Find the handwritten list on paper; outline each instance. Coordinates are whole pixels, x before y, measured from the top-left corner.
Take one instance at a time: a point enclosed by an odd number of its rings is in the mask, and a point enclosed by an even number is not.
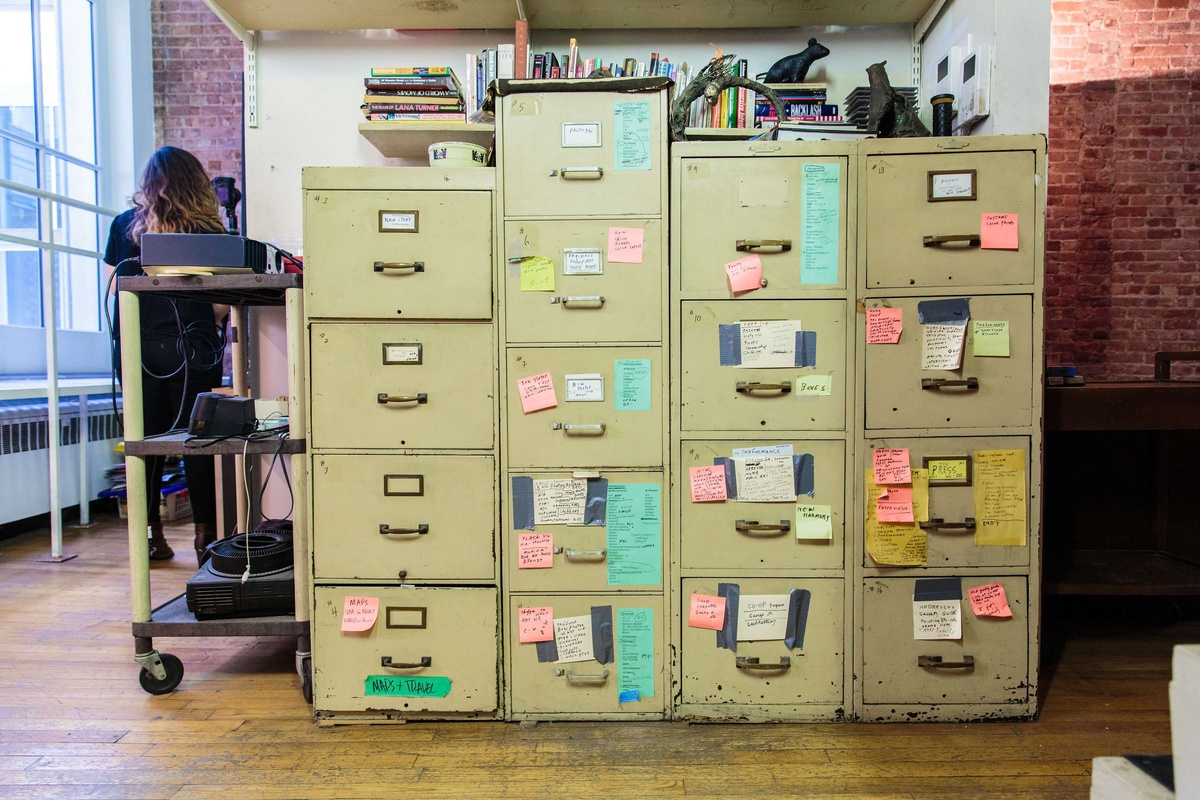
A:
[[[519,643],[533,643],[554,640],[553,613],[552,607],[521,607],[518,612]]]
[[[652,166],[651,103],[644,101],[616,102],[613,107],[614,121],[614,170],[650,170]]]
[[[518,550],[517,557],[519,569],[538,569],[553,568],[553,535],[546,533],[518,534]]]
[[[518,393],[521,401],[523,413],[529,413],[558,406],[552,376],[550,372],[540,374],[518,379]]]
[[[741,347],[741,366],[748,368],[796,367],[796,333],[802,329],[800,320],[780,320],[778,321],[745,321],[740,323]]]
[[[652,406],[651,359],[615,359],[614,364],[614,407],[616,411],[650,411]]]
[[[731,291],[736,294],[761,288],[762,272],[762,263],[759,254],[752,254],[745,257],[725,264],[724,268],[728,278]]]
[[[867,308],[866,313],[866,344],[895,344],[899,342],[903,327],[903,312],[901,308]]]
[[[1002,585],[998,583],[992,583],[968,589],[968,594],[974,613],[979,617],[988,616],[1002,618],[1012,618],[1013,614]]]
[[[558,653],[557,663],[570,663],[594,659],[592,631],[592,618],[590,614],[572,617],[559,618],[553,619],[553,637]]]
[[[379,603],[379,597],[345,596],[341,624],[341,631],[358,632],[366,631],[372,628],[377,618]]]
[[[618,691],[636,693],[640,697],[653,697],[655,693],[655,664],[654,609],[650,608],[617,608],[616,633]]]
[[[794,459],[790,456],[768,456],[762,457],[733,458],[738,502],[792,502],[796,501]]]
[[[727,494],[725,470],[723,465],[689,467],[691,501],[696,503],[707,502],[717,502],[727,500]]]
[[[912,482],[910,463],[910,453],[908,448],[876,448],[873,452],[874,483],[882,485],[891,484],[908,484]]]
[[[796,509],[796,538],[803,540],[831,540],[833,534],[832,525],[833,521],[832,506],[825,505],[797,504]]]
[[[877,516],[876,499],[884,487],[875,483],[873,468],[869,467],[864,470],[865,506],[864,538],[868,554],[876,563],[897,566],[921,566],[927,563],[928,536],[917,521],[909,523],[890,523],[880,521]],[[924,470],[911,470],[913,492],[914,518],[920,521],[928,521],[928,473]]]
[[[927,323],[922,325],[922,370],[943,370],[952,371],[961,368],[966,332],[966,325],[961,323]]]
[[[643,263],[644,228],[636,227],[609,227],[609,233],[607,259],[608,263],[630,263],[639,264]]]
[[[1026,453],[1021,450],[995,450],[991,451],[974,451],[974,503],[976,520],[975,545],[1025,546],[1027,534],[1027,498],[1025,472]]]
[[[584,525],[584,516],[587,499],[587,480],[566,478],[537,480],[533,480],[534,521],[536,525]]]
[[[839,163],[806,163],[803,167],[801,204],[801,261],[800,284],[838,284],[841,198],[841,172]]]
[[[689,627],[713,630],[721,630],[724,624],[726,609],[726,601],[724,597],[696,594],[691,595],[688,623]]]
[[[555,290],[555,265],[552,259],[543,256],[523,257],[520,262],[520,290],[524,292],[543,291],[547,292]]]
[[[973,330],[973,355],[977,357],[1010,357],[1009,321],[1002,321],[972,320]]]
[[[1002,213],[982,213],[981,218],[981,230],[980,245],[981,249],[1002,249],[1015,250],[1019,249],[1018,222],[1018,215]]]
[[[935,600],[933,601],[915,601],[913,607],[914,640],[957,640],[962,638],[961,627],[961,600]]]
[[[607,578],[609,585],[658,585],[662,583],[662,549],[661,490],[659,485],[637,483],[623,484],[609,483],[606,514]]]
[[[738,612],[737,641],[760,641],[783,640],[787,633],[788,614],[790,603],[790,596],[786,594],[780,595],[741,595]]]

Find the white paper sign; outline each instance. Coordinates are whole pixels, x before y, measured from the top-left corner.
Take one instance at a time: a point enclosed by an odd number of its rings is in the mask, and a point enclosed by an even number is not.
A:
[[[958,640],[962,638],[961,629],[961,601],[956,599],[951,600],[913,601],[914,640]]]
[[[964,198],[970,198],[975,192],[974,180],[976,176],[972,173],[953,173],[951,174],[936,174],[932,176],[932,182],[931,199]]]
[[[783,640],[786,635],[790,597],[786,595],[741,595],[739,603],[737,635],[737,641],[756,641]]]
[[[413,232],[417,230],[417,214],[414,212],[382,212],[380,216],[379,227],[382,232]]]
[[[781,321],[753,321],[740,323],[741,347],[741,367],[754,368],[795,367],[796,354],[795,333],[801,330],[800,320],[783,320]]]
[[[421,344],[388,344],[386,348],[385,362],[390,364],[399,363],[421,363]]]
[[[733,459],[737,489],[737,500],[741,502],[794,502],[796,498],[794,487],[794,470],[792,456],[765,456]]]
[[[561,479],[533,480],[533,484],[535,525],[561,524],[566,525],[583,525],[587,494],[587,480]]]
[[[603,379],[602,374],[566,374],[565,378],[566,388],[566,402],[600,402],[604,400]]]
[[[789,444],[781,444],[779,445],[771,445],[751,447],[737,448],[733,449],[731,455],[736,458],[743,457],[766,456],[792,456],[794,453],[793,445]]]
[[[584,123],[574,122],[563,122],[562,127],[562,147],[566,148],[573,147],[601,147],[601,123],[597,122]]]
[[[594,659],[594,654],[592,640],[592,622],[590,614],[567,618],[554,618],[554,640],[559,656],[556,663],[566,663],[590,660]]]
[[[602,253],[599,248],[584,249],[563,249],[562,268],[564,275],[598,275],[603,274],[603,264]]]
[[[961,366],[965,340],[966,324],[940,324],[928,323],[922,325],[922,370],[958,370]]]

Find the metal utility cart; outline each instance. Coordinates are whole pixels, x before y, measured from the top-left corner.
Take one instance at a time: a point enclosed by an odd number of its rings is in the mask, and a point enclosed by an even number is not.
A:
[[[175,433],[145,438],[143,423],[141,349],[139,336],[125,337],[122,349],[126,467],[133,637],[141,687],[151,694],[166,694],[178,687],[185,669],[176,656],[155,650],[152,637],[297,636],[296,666],[306,700],[312,701],[312,669],[309,633],[310,597],[308,558],[307,477],[305,431],[302,276],[295,274],[255,274],[120,278],[118,288],[122,325],[126,331],[140,329],[140,294],[233,305],[233,366],[235,394],[247,395],[244,331],[246,306],[286,306],[289,412],[289,429],[302,437],[285,439],[280,452],[290,456],[294,497],[293,556],[295,583],[295,611],[293,615],[209,620],[198,620],[187,608],[183,594],[151,610],[147,515],[146,456],[180,454],[187,433]],[[235,439],[212,444],[204,452],[216,455],[273,455],[279,446],[275,438],[251,442]],[[246,520],[247,500],[239,485],[238,522]]]

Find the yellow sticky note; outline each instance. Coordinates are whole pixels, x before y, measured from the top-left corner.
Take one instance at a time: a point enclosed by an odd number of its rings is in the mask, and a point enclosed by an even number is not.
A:
[[[830,505],[820,505],[798,504],[796,508],[796,539],[827,540],[832,539],[832,510]]]
[[[796,377],[794,394],[803,396],[832,395],[832,375],[826,374],[824,375],[804,375]]]
[[[928,469],[911,469],[912,483],[914,520],[918,522],[929,522],[929,481],[930,473]]]
[[[520,267],[520,285],[521,291],[555,291],[555,266],[553,260],[543,256],[521,258]]]
[[[992,450],[974,452],[974,506],[977,525],[974,540],[976,545],[1024,546],[1027,541],[1027,498],[1025,474],[1026,453],[1022,450]]]
[[[874,483],[874,468],[866,468],[864,478],[865,484],[866,516],[864,531],[867,552],[876,563],[895,566],[926,566],[928,541],[926,532],[920,528],[920,521],[928,520],[928,483],[926,470],[912,470],[914,523],[895,523],[879,521],[876,511],[876,500],[884,487]],[[917,501],[923,500],[923,505]]]
[[[995,321],[973,320],[973,354],[977,357],[1010,357],[1009,321]]]

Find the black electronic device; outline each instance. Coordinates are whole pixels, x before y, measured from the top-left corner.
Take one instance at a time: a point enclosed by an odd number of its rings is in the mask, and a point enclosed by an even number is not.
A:
[[[150,275],[229,274],[276,272],[274,261],[268,257],[267,244],[244,237],[218,233],[144,233],[141,239],[140,263],[143,270]]]
[[[225,211],[227,220],[226,224],[227,232],[235,235],[239,233],[239,228],[236,208],[242,197],[242,193],[236,187],[234,178],[223,176],[212,178],[212,185],[220,204]]]
[[[291,532],[283,529],[260,529],[250,533],[218,540],[207,548],[208,559],[186,585],[186,603],[189,611],[199,619],[286,615],[295,612],[292,537]]]
[[[198,393],[192,410],[187,433],[193,436],[208,438],[230,437],[248,434],[255,431],[257,423],[253,398],[242,397],[213,392]]]

